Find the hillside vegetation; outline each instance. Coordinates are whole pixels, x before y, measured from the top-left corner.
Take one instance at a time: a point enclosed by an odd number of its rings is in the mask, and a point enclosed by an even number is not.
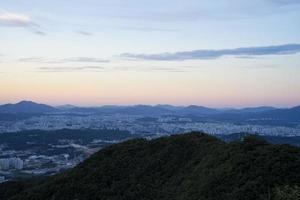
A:
[[[279,200],[288,199],[293,200],[300,199],[300,149],[287,145],[273,145],[254,137],[246,137],[244,141],[226,143],[214,137],[199,133],[191,133],[161,138],[149,141],[144,139],[135,139],[107,147],[97,153],[74,169],[39,182],[30,184],[21,182],[7,183],[0,186],[0,199],[21,200],[55,200],[65,199],[92,200],[96,199],[107,200],[255,200]]]

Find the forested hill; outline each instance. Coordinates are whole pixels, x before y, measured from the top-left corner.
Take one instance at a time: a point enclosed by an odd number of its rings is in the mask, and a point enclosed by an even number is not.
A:
[[[84,200],[94,199],[109,200],[255,200],[268,200],[299,199],[300,191],[300,149],[287,145],[272,145],[253,137],[247,137],[242,141],[227,143],[206,134],[192,133],[191,134],[177,135],[148,141],[143,139],[132,140],[106,147],[72,170],[37,183],[7,183],[0,186],[0,199],[21,200],[73,199]]]

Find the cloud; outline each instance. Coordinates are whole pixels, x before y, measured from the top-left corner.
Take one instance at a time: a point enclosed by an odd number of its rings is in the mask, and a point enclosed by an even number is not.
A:
[[[97,71],[106,69],[104,67],[96,66],[81,66],[79,67],[39,67],[38,70],[44,72],[66,72],[83,71],[87,71],[85,70],[92,71]]]
[[[86,36],[92,36],[93,34],[89,32],[81,30],[77,31],[78,34]]]
[[[167,72],[187,72],[188,70],[183,67],[179,68],[173,67],[153,67],[151,68],[147,68],[143,70],[146,71],[152,71]]]
[[[111,67],[108,69],[115,71],[127,71],[144,72],[156,72],[154,71],[163,72],[186,72],[190,70],[192,68],[188,66],[179,66],[181,67],[173,66],[121,66],[123,67],[117,66],[119,67]]]
[[[172,61],[177,60],[182,60],[205,59],[215,59],[219,58],[223,56],[233,56],[243,58],[243,56],[249,57],[253,56],[272,55],[277,55],[294,54],[300,52],[300,44],[286,44],[284,45],[269,46],[251,47],[245,47],[233,49],[209,50],[202,50],[186,51],[171,53],[147,54],[139,54],[125,53],[120,55],[121,57],[128,58],[147,60]]]
[[[33,62],[44,63],[50,60],[40,57],[27,57],[25,58],[21,58],[16,61],[23,62]]]
[[[149,32],[176,32],[181,30],[179,29],[166,28],[150,27],[119,27],[115,28],[118,29],[128,31],[140,31],[144,32],[142,31]]]
[[[91,57],[77,57],[58,59],[52,59],[40,57],[28,57],[26,58],[21,58],[17,60],[20,62],[25,62],[42,63],[49,63],[47,64],[56,63],[107,63],[111,61],[109,60],[99,58]]]
[[[5,26],[25,27],[31,26],[35,26],[35,24],[32,20],[28,15],[26,15],[10,12],[4,11],[0,11],[0,25]]]
[[[28,15],[21,14],[17,13],[0,10],[0,26],[9,27],[19,27],[26,28],[33,32],[33,33],[41,36],[45,36],[46,34],[43,30],[42,32],[42,28],[40,25],[33,21],[33,19]]]
[[[45,32],[37,30],[38,31],[34,31],[35,34],[43,36],[47,35]]]
[[[49,73],[70,72],[78,72],[76,71],[85,72],[83,71],[90,72],[102,72],[119,71],[123,71],[148,72],[153,72],[157,71],[162,72],[185,72],[189,71],[194,68],[189,67],[163,66],[74,66],[61,66],[59,67],[40,67],[36,68],[38,73],[39,72]]]
[[[102,58],[86,57],[74,57],[76,58],[71,58],[63,59],[63,61],[68,62],[83,62],[98,63],[105,63],[110,62],[109,60],[101,59]]]

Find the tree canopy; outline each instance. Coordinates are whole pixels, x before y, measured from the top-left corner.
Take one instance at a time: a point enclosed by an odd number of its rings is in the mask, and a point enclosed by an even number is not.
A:
[[[226,143],[214,137],[201,133],[192,133],[159,138],[154,140],[136,139],[109,146],[103,149],[78,166],[71,170],[30,185],[21,182],[12,184],[7,183],[0,187],[0,200],[2,191],[6,191],[7,195],[3,195],[1,199],[18,200],[35,200],[70,199],[87,200],[91,199],[112,200],[214,200],[266,200],[270,199],[277,200],[285,199],[293,200],[299,196],[300,176],[300,149],[287,145],[270,144],[259,138],[251,136],[245,137],[243,141],[238,141]],[[8,193],[11,189],[14,193]]]

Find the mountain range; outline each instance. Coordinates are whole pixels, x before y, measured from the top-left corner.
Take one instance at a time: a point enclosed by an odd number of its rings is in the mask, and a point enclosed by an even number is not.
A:
[[[267,106],[257,107],[253,107],[238,109],[218,109],[195,105],[185,106],[159,105],[154,106],[146,105],[122,106],[113,106],[115,105],[96,107],[80,107],[69,105],[55,107],[43,104],[41,104],[29,101],[22,101],[15,104],[7,104],[0,106],[0,115],[4,113],[16,114],[23,113],[37,114],[46,113],[75,113],[98,114],[113,114],[144,115],[153,115],[157,116],[166,115],[191,116],[200,117],[205,117],[206,119],[219,120],[259,120],[263,119],[265,120],[299,122],[300,120],[300,106],[289,108],[276,108]]]
[[[194,200],[298,200],[300,193],[300,149],[287,145],[270,144],[259,138],[252,136],[246,136],[241,140],[226,143],[219,139],[202,133],[190,133],[160,138],[154,140],[138,139],[131,140],[104,148],[73,169],[48,178],[9,182],[0,185],[0,199],[7,200],[30,200],[37,199],[50,200],[54,199],[59,200],[72,199],[85,200],[101,199],[106,200]]]

